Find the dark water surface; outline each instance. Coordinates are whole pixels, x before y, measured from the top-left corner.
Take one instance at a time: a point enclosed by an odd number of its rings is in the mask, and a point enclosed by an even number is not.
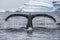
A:
[[[54,30],[50,29],[38,28],[34,28],[33,31],[33,33],[27,33],[27,31],[23,30],[25,31],[21,30],[22,31],[18,30],[0,30],[0,40],[60,40],[60,30]]]

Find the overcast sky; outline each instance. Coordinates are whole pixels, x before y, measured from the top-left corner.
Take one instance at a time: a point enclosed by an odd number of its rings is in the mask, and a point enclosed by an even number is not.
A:
[[[0,0],[0,10],[3,10],[12,8],[16,8],[20,7],[26,2],[28,2],[28,0]]]

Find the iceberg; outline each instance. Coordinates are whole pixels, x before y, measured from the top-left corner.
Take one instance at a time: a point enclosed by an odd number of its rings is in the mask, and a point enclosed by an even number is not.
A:
[[[53,1],[51,0],[44,0],[46,1],[42,0],[30,0],[27,4],[26,2],[22,8],[22,11],[25,12],[51,12],[54,8]],[[55,7],[55,9],[56,9],[56,8]]]
[[[60,11],[60,0],[54,0],[54,2],[53,3],[55,8],[58,8],[54,11]]]

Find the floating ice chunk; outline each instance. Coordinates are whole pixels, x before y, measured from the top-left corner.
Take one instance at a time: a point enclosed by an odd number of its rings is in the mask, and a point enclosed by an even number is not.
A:
[[[0,10],[0,12],[6,12],[6,10]]]
[[[22,10],[19,8],[14,8],[10,9],[6,9],[6,12],[20,12]]]
[[[29,27],[27,30],[30,31],[28,30],[32,30],[32,27]]]

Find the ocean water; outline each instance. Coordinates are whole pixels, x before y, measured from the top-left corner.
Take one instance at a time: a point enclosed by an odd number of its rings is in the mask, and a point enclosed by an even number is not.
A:
[[[40,28],[40,31],[37,27],[36,30],[34,27],[34,31],[31,33],[27,33],[27,31],[14,30],[13,31],[9,30],[0,30],[0,40],[60,40],[60,30],[52,30]],[[37,29],[38,29],[38,30],[37,31]]]
[[[15,14],[15,13],[0,13],[0,40],[60,40],[60,28],[59,30],[55,29],[48,29],[51,28],[55,28],[60,27],[60,25],[55,26],[57,25],[52,25],[55,23],[52,19],[44,17],[38,17],[34,18],[32,24],[33,22],[33,31],[29,31],[29,33],[25,28],[27,23],[27,19],[23,17],[13,17],[8,19],[8,21],[5,21],[5,18],[11,14]],[[54,16],[52,12],[51,15],[52,15],[56,18],[57,22],[60,22],[59,17],[58,15],[60,15],[60,14],[55,14],[57,15],[54,14]],[[16,13],[16,15],[17,14],[19,13]],[[26,14],[27,14],[27,13],[26,12]]]

